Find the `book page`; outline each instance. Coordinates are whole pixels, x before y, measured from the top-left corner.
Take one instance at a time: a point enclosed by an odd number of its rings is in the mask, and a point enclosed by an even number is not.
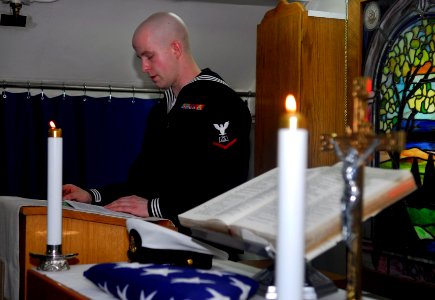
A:
[[[276,184],[276,169],[273,169],[223,194],[206,202],[203,204],[179,215],[179,219],[182,225],[189,227],[195,225],[190,221],[195,220],[194,224],[202,224],[204,227],[207,223],[209,227],[218,226],[217,223],[223,223],[224,226],[231,224],[251,213],[257,209],[276,199],[277,195]]]
[[[277,228],[278,181],[276,168],[232,190],[201,205],[179,216],[181,224],[188,227],[210,225],[209,221],[218,219],[232,227],[231,233],[236,234],[246,229],[262,237],[275,244]],[[342,162],[331,166],[308,169],[306,175],[305,239],[307,256],[311,258],[330,248],[341,239],[341,203],[344,187],[344,182],[342,176]],[[363,210],[364,220],[372,216],[383,209],[412,192],[416,187],[412,174],[409,170],[396,170],[364,167]]]
[[[307,195],[308,201],[306,214],[308,219],[306,225],[306,248],[307,256],[314,257],[335,245],[341,238],[342,223],[341,214],[341,204],[344,187],[344,181],[342,178],[342,163],[334,165],[329,171],[317,174],[308,180],[307,184],[311,187],[309,195]],[[401,170],[385,169],[370,167],[364,167],[363,208],[363,221],[375,215],[390,205],[406,196],[416,189],[416,185],[412,173],[408,170]],[[314,182],[320,183],[317,188],[318,194],[314,196],[312,187]]]
[[[127,213],[118,212],[110,210],[102,206],[94,205],[85,203],[77,202],[79,201],[64,200],[64,202],[69,206],[67,206],[63,208],[78,210],[79,211],[92,213],[97,214],[110,216],[115,217],[128,219],[129,218],[137,218],[149,221],[154,221],[165,220],[165,219],[153,217],[144,218],[140,217]]]
[[[341,204],[344,187],[344,182],[342,176],[342,163],[329,167],[320,167],[307,170],[305,218],[305,236],[306,250],[308,259],[327,250],[341,240]],[[367,219],[391,204],[409,194],[416,188],[412,174],[407,170],[395,170],[365,167],[363,197],[363,220]],[[276,193],[273,201],[234,223],[233,225],[239,229],[244,228],[258,234],[274,244],[276,243],[278,197]]]
[[[277,189],[275,189],[274,200],[252,212],[244,217],[239,219],[232,224],[232,233],[240,236],[242,235],[241,230],[246,229],[253,233],[258,234],[259,236],[264,238],[274,245],[275,245],[276,234],[277,230],[277,201],[278,197],[277,193]]]
[[[305,229],[308,234],[319,227],[320,224],[327,224],[321,227],[325,234],[333,219],[337,217],[340,213],[340,201],[344,185],[340,173],[340,167],[335,166],[333,167],[322,167],[309,169],[307,170],[305,218]],[[277,192],[278,188],[277,183],[278,183],[277,172],[275,172],[273,178],[275,183],[273,196],[274,200],[265,205],[233,223],[232,225],[238,228],[246,228],[275,244],[277,228],[277,214],[278,196]],[[332,231],[336,231],[336,227],[333,227]]]
[[[406,170],[393,170],[385,169],[365,168],[367,169],[364,186],[370,187],[364,190],[364,200],[365,200],[363,212],[363,216],[364,220],[375,215],[393,203],[408,195],[417,188],[415,181],[411,172]],[[388,173],[381,172],[383,171],[388,171]],[[378,172],[374,171],[382,170]]]

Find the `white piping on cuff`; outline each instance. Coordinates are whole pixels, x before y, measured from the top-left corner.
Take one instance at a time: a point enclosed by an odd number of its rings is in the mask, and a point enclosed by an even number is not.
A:
[[[100,192],[98,190],[94,189],[90,189],[90,192],[93,194],[94,202],[97,203],[101,202],[102,198]]]
[[[151,215],[155,217],[163,218],[162,214],[160,210],[159,203],[159,198],[154,198],[153,200],[152,198],[150,205],[151,211]]]

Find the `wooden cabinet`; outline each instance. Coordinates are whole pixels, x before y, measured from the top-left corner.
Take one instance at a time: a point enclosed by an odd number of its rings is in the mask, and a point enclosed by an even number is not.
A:
[[[345,20],[310,16],[304,6],[297,2],[280,1],[276,8],[267,12],[257,29],[256,92],[255,175],[258,175],[276,166],[277,152],[277,135],[279,116],[285,112],[284,104],[286,96],[290,93],[296,97],[298,109],[306,118],[309,135],[308,167],[314,167],[324,165],[330,165],[338,161],[334,152],[322,152],[320,148],[321,144],[320,135],[326,133],[334,133],[343,134],[347,121],[347,114],[345,68]]]

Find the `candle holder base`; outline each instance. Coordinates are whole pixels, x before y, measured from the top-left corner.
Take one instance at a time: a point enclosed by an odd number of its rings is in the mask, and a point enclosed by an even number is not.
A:
[[[39,259],[41,262],[37,267],[38,270],[53,272],[61,271],[65,271],[70,269],[68,262],[69,259],[76,257],[79,253],[75,253],[63,255],[61,249],[61,245],[47,245],[47,249],[46,254],[40,254],[30,253],[31,257]]]

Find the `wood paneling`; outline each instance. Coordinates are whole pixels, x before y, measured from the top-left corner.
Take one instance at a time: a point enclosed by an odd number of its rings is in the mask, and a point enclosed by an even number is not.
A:
[[[362,34],[363,27],[362,16],[362,7],[363,3],[370,0],[348,0],[348,14],[347,37],[347,60],[348,66],[347,79],[350,88],[353,79],[362,75],[363,71],[362,60],[363,62],[362,53],[362,43],[363,39]],[[347,95],[348,99],[352,99],[352,89],[348,88]],[[349,120],[351,120],[353,110],[349,110]]]
[[[313,167],[334,164],[337,160],[334,152],[321,152],[320,147],[320,135],[324,133],[344,133],[345,95],[344,68],[345,64],[344,45],[344,38],[345,20],[311,17],[300,3],[294,2],[281,1],[276,8],[266,13],[262,21],[257,27],[256,119],[255,152],[255,175],[258,175],[276,166],[277,148],[277,134],[279,117],[284,111],[284,102],[287,94],[292,93],[297,99],[298,110],[305,115],[309,131],[309,143],[308,166]]]
[[[303,20],[306,16],[303,6],[299,3],[292,3],[289,10],[287,4],[280,3],[275,9],[268,12],[257,29],[256,103],[255,168],[255,174],[258,175],[268,170],[276,165],[277,147],[276,148],[278,123],[280,115],[285,111],[284,101],[287,94],[293,93],[299,103],[300,98],[299,89],[301,78],[300,62],[301,52],[302,28]]]
[[[332,19],[316,17],[308,17],[302,43],[302,60],[303,66],[302,70],[301,95],[301,112],[307,119],[308,127],[310,136],[309,141],[309,148],[308,163],[309,167],[315,167],[323,165],[330,165],[338,161],[335,152],[322,152],[320,145],[320,135],[334,133],[343,134],[345,127],[345,103],[344,68],[345,64],[344,47],[344,20]]]

